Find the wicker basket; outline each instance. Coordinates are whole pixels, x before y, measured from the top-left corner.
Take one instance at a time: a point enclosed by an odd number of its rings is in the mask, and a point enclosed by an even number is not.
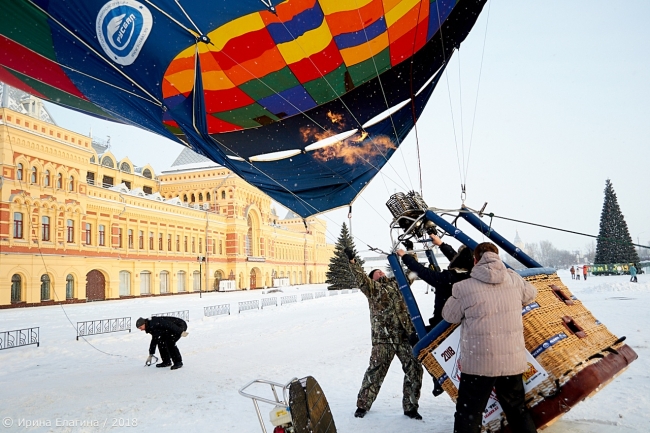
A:
[[[538,428],[545,428],[580,401],[596,392],[624,370],[637,357],[636,353],[613,334],[591,314],[561,281],[556,273],[524,277],[539,290],[535,301],[522,310],[525,343],[528,350],[546,372],[548,376],[526,393],[526,400]],[[424,366],[455,402],[458,394],[457,388],[433,355],[434,351],[459,325],[452,325],[426,347],[419,351],[418,357]],[[509,431],[501,414],[500,418],[483,426],[483,432]]]

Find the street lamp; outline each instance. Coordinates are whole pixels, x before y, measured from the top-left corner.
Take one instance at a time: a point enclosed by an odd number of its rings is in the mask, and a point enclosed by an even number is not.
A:
[[[202,262],[203,264],[206,260],[206,257],[204,256],[197,256],[197,260],[199,264],[200,269],[199,270],[200,274],[199,279],[200,298],[202,298],[202,281],[201,283],[202,277]]]

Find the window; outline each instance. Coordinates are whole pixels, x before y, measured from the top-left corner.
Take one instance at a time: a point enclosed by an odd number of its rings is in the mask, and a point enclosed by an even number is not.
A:
[[[127,296],[131,295],[131,276],[130,272],[126,271],[120,271],[119,276],[119,292],[120,296]]]
[[[120,165],[120,171],[127,173],[131,173],[131,168],[129,164],[125,162],[122,162]]]
[[[219,240],[219,254],[222,255],[223,255],[222,240]]]
[[[17,175],[16,173],[17,180],[22,181],[23,179],[23,166],[20,162],[18,165],[17,163]]]
[[[173,235],[169,234],[167,236],[167,251],[171,251],[172,247],[172,236]]]
[[[126,180],[122,180],[122,183],[130,190],[132,189],[131,184],[131,182]]]
[[[246,235],[245,238],[245,251],[247,256],[253,256],[253,248],[252,244],[253,240],[253,229],[252,220],[250,216],[250,214],[247,219],[248,226],[248,230]]]
[[[133,231],[134,230],[130,229],[128,231],[128,248],[133,250],[134,246]]]
[[[21,302],[22,298],[22,279],[20,275],[14,274],[11,279],[11,302]]]
[[[69,186],[69,191],[74,191],[75,180],[73,176],[70,177]]]
[[[183,292],[186,290],[185,283],[185,272],[180,270],[177,274],[177,282],[178,292]]]
[[[45,301],[50,300],[50,277],[46,274],[45,274],[41,276],[41,301]]]
[[[202,238],[199,238],[199,254],[202,254],[203,253],[203,249]]]
[[[188,253],[188,238],[186,235],[184,238],[184,252]]]
[[[224,199],[226,198],[226,193],[227,192],[223,191],[221,193],[221,198]]]
[[[143,294],[150,294],[151,282],[151,273],[148,271],[142,271],[140,274],[140,293]]]
[[[21,239],[23,238],[23,214],[19,212],[15,212],[14,215],[13,236],[14,238]]]
[[[102,179],[102,185],[104,188],[108,188],[114,186],[114,178],[110,176],[104,175]]]
[[[42,218],[42,241],[49,241],[50,239],[50,218],[46,216],[45,216],[43,217]]]
[[[187,203],[188,201],[187,196],[185,193],[183,196],[183,202]]]
[[[176,251],[179,252],[180,252],[180,236],[178,235],[176,235]]]
[[[149,250],[153,250],[154,248],[154,234],[153,232],[149,232]]]
[[[101,159],[101,165],[110,168],[114,168],[114,163],[112,159],[109,157],[107,156]]]
[[[213,238],[212,241],[212,254],[216,254],[216,243]]]
[[[37,177],[38,173],[36,167],[32,167],[31,172],[30,181],[32,184],[36,184],[37,182]]]
[[[139,249],[144,249],[144,233],[143,231],[139,231]]]
[[[73,243],[74,241],[74,222],[72,219],[68,219],[66,223],[66,227],[67,233],[66,231],[67,237],[67,242],[69,243]]]
[[[118,228],[118,248],[122,248],[123,246],[123,232],[122,228]]]
[[[200,192],[198,196],[199,198],[199,202],[203,202],[203,194],[201,193]]]
[[[62,174],[59,173],[57,176],[56,187],[58,189],[62,189],[62,178],[63,180]]]
[[[99,246],[105,246],[105,226],[103,225],[99,225],[99,237],[98,242]]]
[[[161,294],[168,293],[169,289],[169,274],[167,271],[164,271],[160,272],[160,292]]]
[[[197,240],[193,237],[192,236],[191,245],[191,252],[194,253],[195,253],[195,240]]]
[[[91,185],[95,185],[95,173],[91,172],[87,172],[86,176],[86,180],[87,184]]]
[[[50,179],[50,174],[49,170],[46,170],[44,173],[44,186],[46,187],[50,187],[51,184]]]
[[[211,197],[210,192],[207,192],[206,195],[206,201],[210,201],[211,199]]]
[[[150,170],[148,169],[144,169],[143,171],[143,175],[145,178],[152,179],[152,174]]]
[[[153,193],[152,187],[147,186],[143,186],[143,191],[145,194],[149,194],[149,195]]]
[[[163,250],[163,234],[161,233],[159,233],[158,240],[158,250],[161,251]]]
[[[85,226],[85,244],[87,245],[91,245],[91,231],[92,227],[90,223],[86,223]]]
[[[90,163],[95,163],[96,161],[95,156],[92,156],[90,159]]]
[[[202,290],[201,289],[201,275],[199,271],[194,271],[193,274],[193,290],[194,292]]]
[[[195,197],[195,195],[193,194],[191,194],[191,203],[195,203],[196,202]]]
[[[66,278],[66,299],[73,299],[74,297],[74,277],[70,274],[68,274]]]

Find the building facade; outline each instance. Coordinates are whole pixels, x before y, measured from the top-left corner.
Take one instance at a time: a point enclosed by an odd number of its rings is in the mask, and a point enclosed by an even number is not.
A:
[[[183,151],[170,170],[157,174],[151,166],[136,167],[128,158],[118,159],[110,152],[110,145],[59,127],[30,113],[0,107],[0,282],[0,308],[184,293],[217,289],[226,286],[240,290],[272,286],[279,281],[291,284],[323,283],[334,245],[325,243],[326,223],[318,218],[280,218],[273,209],[271,199],[226,169],[187,150]]]

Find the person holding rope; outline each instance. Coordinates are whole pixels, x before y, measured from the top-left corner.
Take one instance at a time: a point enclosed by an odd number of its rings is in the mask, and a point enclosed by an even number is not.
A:
[[[537,431],[525,402],[525,394],[522,374],[528,369],[521,311],[523,306],[533,301],[537,293],[536,288],[524,280],[514,271],[507,269],[499,257],[497,248],[493,243],[485,242],[477,245],[474,251],[474,266],[471,272],[471,277],[454,285],[451,296],[443,308],[442,315],[447,322],[462,324],[460,340],[461,372],[455,416],[454,433],[480,433],[483,415],[493,388],[502,407],[511,431],[519,433],[533,433]]]
[[[396,354],[402,364],[404,374],[402,403],[404,414],[410,418],[419,420],[423,418],[418,412],[423,372],[420,362],[413,356],[411,347],[408,341],[408,337],[414,330],[404,301],[395,278],[388,278],[380,269],[375,269],[366,275],[363,269],[354,261],[354,252],[347,247],[344,251],[350,262],[350,269],[353,274],[359,288],[368,300],[370,311],[372,346],[370,360],[370,364],[365,373],[357,400],[357,409],[354,416],[362,419],[370,409],[375,400],[393,359]]]

